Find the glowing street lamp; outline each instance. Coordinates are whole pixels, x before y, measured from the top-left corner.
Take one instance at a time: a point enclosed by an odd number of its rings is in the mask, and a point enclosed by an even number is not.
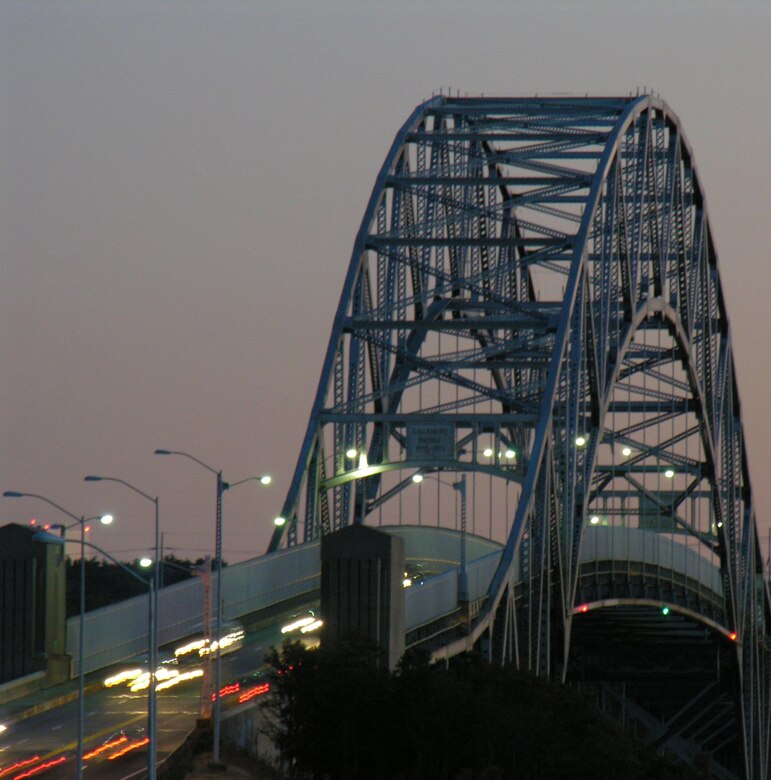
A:
[[[157,771],[157,707],[156,684],[157,655],[158,621],[158,594],[160,586],[160,565],[154,572],[154,586],[151,590],[150,621],[150,680],[148,698],[149,721],[148,770],[148,780],[155,780]],[[159,558],[160,539],[159,522],[159,497],[152,497],[135,486],[119,478],[89,475],[83,478],[88,482],[106,481],[120,483],[155,505],[155,558]]]
[[[223,481],[222,470],[215,469],[196,457],[186,452],[163,449],[156,449],[154,455],[178,455],[189,459],[216,476],[215,554],[215,568],[217,572],[216,588],[215,623],[215,635],[217,640],[215,658],[215,665],[213,743],[213,751],[212,760],[215,765],[220,764],[220,732],[221,710],[220,698],[221,678],[221,658],[220,641],[222,622],[222,498],[224,491],[250,481],[258,481],[262,485],[268,485],[272,480],[270,476],[266,474],[247,478],[231,483]]]
[[[76,521],[68,526],[61,526],[63,532],[62,544],[66,543],[66,530],[79,524],[81,533],[79,600],[79,637],[78,660],[78,713],[77,764],[77,779],[82,780],[83,772],[84,711],[84,626],[85,604],[85,539],[86,523],[92,520],[99,519],[102,524],[109,525],[113,520],[113,516],[109,514],[90,517],[78,516],[70,512],[44,496],[16,491],[5,491],[2,496],[14,498],[33,498],[43,501]]]
[[[444,485],[451,487],[459,493],[461,506],[461,542],[459,567],[458,598],[459,602],[469,602],[469,592],[467,566],[467,512],[466,475],[462,473],[457,481],[449,483],[432,474],[425,475],[417,471],[412,478],[413,482],[420,484],[426,476]]]
[[[153,588],[153,578],[145,579],[119,561],[103,549],[92,543],[83,541],[81,545],[90,547],[148,587],[148,633],[150,649],[150,659],[154,657]],[[148,687],[148,778],[155,777],[156,759],[156,754],[152,732],[153,728],[154,709],[150,703],[155,694],[155,686],[154,681],[156,668],[151,665],[150,670],[150,683]],[[65,545],[65,538],[44,531],[39,531],[33,535],[32,540],[48,544]],[[82,743],[79,752],[79,777],[82,777]]]

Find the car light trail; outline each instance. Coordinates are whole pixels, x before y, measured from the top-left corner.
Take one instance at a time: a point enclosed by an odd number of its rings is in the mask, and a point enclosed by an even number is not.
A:
[[[105,687],[111,687],[125,682],[130,683],[140,676],[144,671],[140,668],[121,671],[117,674],[107,678],[104,681]]]
[[[264,683],[245,690],[239,695],[238,702],[240,703],[244,703],[257,696],[262,695],[268,692],[270,688],[269,683]]]
[[[0,778],[7,776],[13,772],[35,763],[40,760],[40,756],[34,756],[34,757],[17,762],[4,768],[0,768]]]
[[[120,738],[107,742],[87,753],[83,757],[84,761],[94,757],[123,743],[128,741],[127,736],[121,736]]]
[[[225,686],[220,689],[219,697],[222,698],[229,695],[236,693],[240,690],[240,683],[234,683],[229,685]],[[215,695],[216,694],[212,693],[212,701],[216,700],[215,699]]]
[[[196,669],[188,672],[181,673],[164,681],[156,685],[156,691],[160,691],[177,685],[178,684],[187,680],[198,678],[203,676],[203,669]]]
[[[131,743],[112,755],[108,756],[108,760],[114,760],[121,757],[125,755],[129,752],[144,746],[149,743],[149,738],[145,737],[145,738],[136,742]]]
[[[67,756],[61,756],[57,758],[39,765],[25,772],[14,776],[13,780],[23,780],[23,779],[40,773],[67,760]]]
[[[281,627],[281,634],[289,633],[312,623],[316,620],[315,616],[305,616]]]

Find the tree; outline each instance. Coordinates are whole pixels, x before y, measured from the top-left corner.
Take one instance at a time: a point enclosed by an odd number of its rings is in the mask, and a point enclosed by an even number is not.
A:
[[[116,564],[94,558],[85,559],[85,605],[88,612],[129,598],[147,593],[147,588]],[[80,610],[80,560],[68,558],[66,564],[66,609],[67,617],[78,615]],[[203,559],[193,562],[167,555],[164,560],[172,564],[164,567],[164,587],[189,578],[192,574],[185,573],[196,565],[202,563]],[[148,570],[141,567],[137,559],[123,564],[143,577],[148,577]]]
[[[408,652],[393,675],[377,667],[377,648],[362,639],[336,647],[309,650],[299,643],[285,643],[279,650],[273,649],[267,659],[273,669],[272,697],[265,705],[272,723],[271,735],[281,754],[290,777],[341,780],[365,777],[375,780],[493,780],[553,780],[579,777],[585,780],[622,776],[627,780],[694,778],[698,775],[655,754],[628,738],[614,721],[609,720],[575,691],[508,668],[496,667],[473,655],[460,656],[447,667],[429,664],[426,653]]]
[[[378,770],[387,761],[386,746],[383,741],[384,723],[389,720],[388,688],[390,675],[387,670],[378,667],[379,648],[363,638],[334,649],[307,650],[300,642],[286,642],[279,651],[273,649],[266,658],[274,671],[272,687],[274,694],[269,705],[273,726],[271,735],[291,770],[291,777],[331,777],[344,779],[388,777]]]

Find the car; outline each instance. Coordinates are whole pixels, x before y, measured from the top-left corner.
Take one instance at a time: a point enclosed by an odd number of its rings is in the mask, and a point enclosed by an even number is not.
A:
[[[145,727],[137,725],[120,729],[109,736],[97,747],[84,753],[83,758],[85,762],[98,757],[110,760],[115,760],[127,754],[148,744]]]
[[[174,654],[177,662],[181,664],[200,663],[201,659],[212,653],[216,652],[217,644],[216,640],[210,648],[209,640],[199,625],[197,631],[174,649]],[[221,626],[220,633],[220,654],[225,654],[236,651],[243,646],[245,635],[244,627],[238,621],[224,621]]]
[[[422,585],[425,579],[425,573],[421,564],[409,562],[405,564],[403,579],[402,583],[404,588],[410,587],[414,585]]]
[[[282,635],[287,635],[308,634],[317,631],[323,624],[323,622],[314,610],[306,610],[306,611],[292,615],[287,623],[282,626],[281,631]]]
[[[149,683],[149,666],[146,655],[136,657],[134,661],[124,666],[113,669],[109,675],[105,678],[103,683],[105,687],[112,687],[123,684],[133,690],[146,688]],[[179,674],[177,670],[178,662],[176,658],[166,658],[161,660],[156,670],[156,680],[162,681]]]

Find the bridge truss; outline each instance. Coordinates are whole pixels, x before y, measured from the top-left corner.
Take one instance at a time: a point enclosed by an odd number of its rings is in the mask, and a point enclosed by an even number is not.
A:
[[[675,115],[664,102],[648,95],[625,98],[433,98],[418,107],[401,128],[380,172],[355,243],[300,458],[271,547],[299,544],[354,522],[456,525],[459,498],[474,530],[506,544],[486,599],[474,606],[460,635],[447,641],[448,653],[473,648],[548,677],[592,683],[647,729],[656,747],[681,741],[687,760],[711,755],[717,776],[767,777],[769,770],[769,602],[757,536],[729,330],[705,201],[687,140]],[[617,552],[590,566],[581,564],[581,547],[592,527],[663,535],[720,576],[717,592],[671,564],[635,568]]]

